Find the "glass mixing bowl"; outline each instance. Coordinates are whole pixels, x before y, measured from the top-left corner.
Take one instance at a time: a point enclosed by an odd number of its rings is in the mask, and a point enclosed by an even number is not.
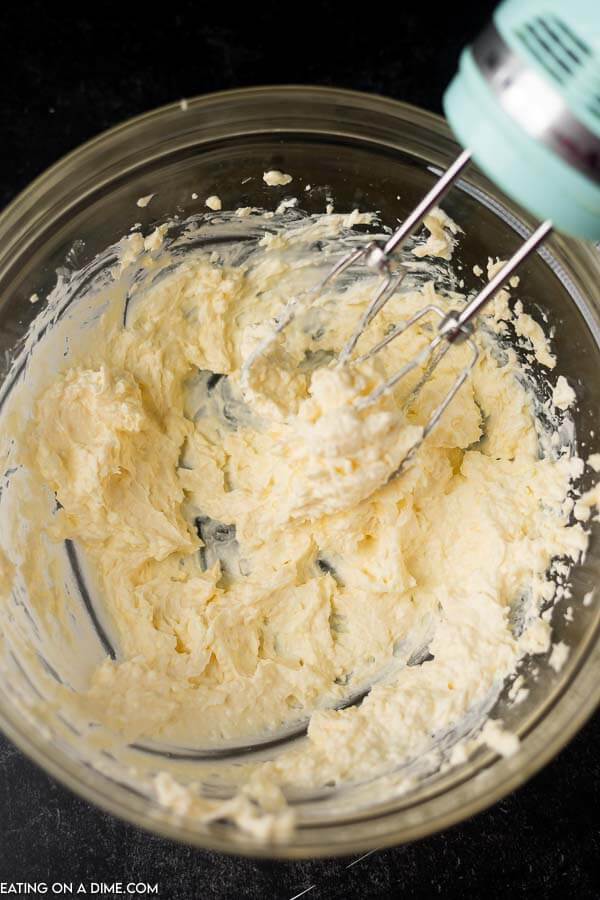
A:
[[[383,222],[392,225],[408,212],[432,182],[434,169],[447,166],[459,150],[444,122],[434,115],[382,97],[305,86],[239,90],[207,96],[156,110],[109,131],[66,157],[41,176],[6,209],[0,219],[0,293],[1,403],[12,388],[6,372],[40,306],[28,303],[32,292],[45,297],[57,279],[92,264],[96,255],[139,222],[147,229],[177,213],[182,218],[201,210],[204,197],[218,193],[225,209],[248,205],[271,207],[274,194],[261,180],[262,171],[275,168],[298,176],[287,192],[300,193],[307,182],[317,188],[302,196],[301,205],[310,212],[323,212],[328,193],[334,196],[337,210],[380,210]],[[215,850],[279,857],[303,857],[351,853],[408,841],[444,828],[481,810],[524,782],[565,745],[592,712],[600,697],[599,604],[581,602],[600,580],[600,547],[595,527],[585,562],[574,569],[571,599],[559,603],[553,619],[555,637],[569,644],[568,664],[557,674],[542,656],[523,663],[521,670],[530,694],[515,707],[504,692],[493,711],[522,739],[518,753],[507,760],[482,747],[468,762],[426,779],[400,798],[363,784],[301,802],[299,828],[287,842],[267,846],[223,821],[209,827],[161,807],[141,782],[130,781],[127,766],[173,770],[182,780],[194,779],[194,760],[150,759],[133,746],[121,763],[93,751],[75,723],[66,721],[59,708],[45,703],[46,682],[14,652],[10,634],[15,621],[43,663],[56,634],[41,632],[27,612],[28,597],[13,597],[4,604],[0,656],[0,727],[25,753],[76,792],[114,814],[163,835]],[[595,431],[600,399],[600,258],[595,248],[555,234],[544,250],[524,266],[522,300],[536,318],[546,313],[554,327],[558,369],[576,388],[578,441],[586,453],[600,450],[600,429]],[[472,266],[491,256],[507,256],[532,221],[473,167],[442,205],[467,232],[457,255],[469,290]],[[53,665],[71,672],[77,661],[77,646],[52,653]],[[81,596],[71,609],[83,619],[95,616]],[[71,303],[85,290],[85,278],[73,283]],[[136,206],[137,197],[156,194],[146,208]],[[575,608],[572,622],[563,616],[567,604]]]

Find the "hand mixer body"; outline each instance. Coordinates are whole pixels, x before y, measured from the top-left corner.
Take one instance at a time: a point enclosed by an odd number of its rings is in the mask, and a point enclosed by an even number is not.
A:
[[[506,193],[540,219],[551,219],[556,228],[581,238],[600,240],[600,2],[596,0],[506,0],[495,12],[492,22],[461,56],[459,68],[444,97],[444,110],[451,126],[463,146],[469,147],[476,162]]]

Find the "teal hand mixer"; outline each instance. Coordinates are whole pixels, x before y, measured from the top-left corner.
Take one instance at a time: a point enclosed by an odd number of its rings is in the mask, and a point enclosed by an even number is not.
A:
[[[309,307],[339,274],[361,262],[380,275],[382,279],[360,322],[338,357],[338,365],[349,364],[360,336],[396,290],[403,276],[391,267],[390,259],[473,160],[508,195],[543,221],[504,266],[464,308],[448,312],[430,304],[408,320],[400,323],[381,341],[354,362],[371,358],[426,315],[439,318],[437,331],[423,351],[357,403],[365,408],[415,369],[425,367],[425,375],[411,394],[411,401],[449,349],[455,344],[469,342],[468,362],[425,425],[421,440],[413,446],[402,465],[414,454],[427,434],[433,429],[475,365],[479,351],[473,338],[473,319],[529,255],[534,252],[554,228],[580,238],[600,241],[600,0],[506,0],[496,10],[491,23],[462,54],[458,71],[444,95],[444,108],[451,127],[465,149],[387,241],[368,243],[342,258],[314,289],[290,301],[274,323],[272,330],[245,362],[242,378],[246,379],[251,367],[303,308]]]

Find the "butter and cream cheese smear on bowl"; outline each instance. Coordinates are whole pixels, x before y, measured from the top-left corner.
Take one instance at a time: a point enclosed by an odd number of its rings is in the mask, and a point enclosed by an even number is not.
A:
[[[311,287],[343,252],[366,239],[359,226],[377,227],[376,217],[366,213],[304,215],[291,205],[275,214],[249,208],[223,212],[218,201],[213,213],[163,224],[145,238],[136,230],[107,251],[82,299],[70,304],[60,283],[31,328],[26,373],[12,398],[2,448],[5,469],[11,471],[13,530],[2,539],[2,588],[27,591],[41,620],[65,632],[63,653],[77,656],[78,646],[67,637],[75,582],[105,649],[91,656],[88,677],[55,683],[56,706],[76,718],[108,765],[122,747],[144,747],[154,755],[155,772],[139,781],[175,814],[206,822],[227,819],[264,841],[286,840],[298,821],[294,797],[401,772],[395,792],[408,791],[424,773],[457,764],[484,742],[506,757],[518,751],[519,739],[488,714],[507,683],[516,703],[526,694],[516,675],[522,658],[551,651],[551,602],[588,545],[584,523],[597,498],[574,499],[584,463],[575,453],[569,406],[577,400],[569,384],[559,375],[546,334],[507,285],[482,317],[476,337],[481,353],[474,372],[405,471],[389,481],[465,362],[464,348],[453,348],[414,403],[409,396],[421,373],[363,409],[356,404],[430,340],[434,320],[426,319],[368,363],[336,367],[337,356],[373,295],[375,280],[366,270],[352,270],[292,325],[242,380],[242,367],[288,299]],[[447,309],[464,299],[450,260],[461,229],[439,209],[427,218],[428,239],[414,241],[400,256],[408,276],[358,344],[359,355],[429,302]],[[197,760],[195,779],[177,780],[168,760],[183,751]],[[287,184],[289,176],[274,171],[264,174],[266,184]],[[566,660],[567,647],[557,644],[552,651],[557,667]],[[549,388],[540,394],[540,370]]]

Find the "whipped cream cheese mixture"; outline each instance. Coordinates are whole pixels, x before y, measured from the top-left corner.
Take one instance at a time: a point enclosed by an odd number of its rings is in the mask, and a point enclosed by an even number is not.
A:
[[[118,652],[98,663],[76,701],[86,717],[132,740],[195,748],[243,745],[308,721],[308,737],[249,767],[238,767],[235,777],[267,810],[288,786],[312,788],[366,778],[432,751],[434,740],[480,709],[479,726],[522,656],[550,650],[550,625],[539,614],[554,597],[553,560],[560,556],[564,575],[587,547],[583,526],[570,523],[570,488],[584,468],[555,424],[546,431],[539,420],[527,362],[502,340],[511,328],[556,384],[554,404],[562,410],[576,399],[566,380],[550,375],[555,362],[540,326],[504,290],[488,310],[477,333],[480,361],[441,421],[402,475],[388,482],[467,358],[467,348],[454,347],[417,399],[409,399],[419,373],[363,409],[356,404],[430,340],[435,319],[426,319],[368,363],[336,367],[336,357],[374,293],[373,278],[350,275],[298,319],[242,379],[242,366],[286,301],[314,283],[343,249],[365,239],[351,227],[371,220],[358,214],[303,217],[292,211],[271,219],[247,209],[242,218],[254,228],[255,239],[236,259],[226,251],[174,252],[165,225],[144,240],[138,232],[123,240],[113,282],[105,286],[103,314],[53,370],[39,376],[13,451],[44,502],[21,507],[52,542],[74,541]],[[446,309],[462,301],[448,260],[460,229],[438,210],[427,221],[430,237],[406,255],[408,276],[358,344],[357,356],[429,302]],[[16,570],[33,593],[44,562],[19,553],[15,538],[2,567],[7,584]],[[182,813],[194,807],[190,793],[165,773],[156,778],[157,795]],[[518,739],[490,720],[479,738],[508,756],[518,748]],[[238,805],[228,811],[243,826],[260,831],[257,815]],[[557,412],[551,398],[545,401],[546,422]],[[287,183],[274,172],[264,175],[269,184]],[[55,593],[51,613],[60,619],[60,597]],[[515,681],[513,696],[527,694]],[[261,825],[265,838],[277,832]]]

